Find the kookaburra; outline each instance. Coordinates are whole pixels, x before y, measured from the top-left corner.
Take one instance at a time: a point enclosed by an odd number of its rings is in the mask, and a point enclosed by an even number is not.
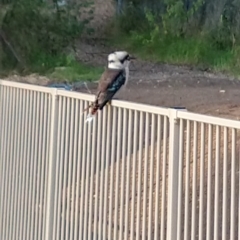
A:
[[[108,55],[108,66],[104,72],[103,73],[99,81],[98,85],[98,89],[95,100],[90,107],[90,113],[88,114],[87,121],[91,121],[98,110],[102,110],[107,103],[111,104],[110,103],[114,95],[120,90],[122,86],[126,86],[127,83],[129,78],[129,64],[132,59],[136,59],[134,57],[129,55],[128,52],[124,51],[117,51]]]

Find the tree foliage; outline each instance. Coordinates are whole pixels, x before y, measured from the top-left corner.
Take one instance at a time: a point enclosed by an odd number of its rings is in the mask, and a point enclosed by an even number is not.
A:
[[[198,66],[202,69],[211,69],[231,73],[238,75],[240,74],[240,0],[142,0],[121,0],[124,1],[120,12],[115,23],[115,33],[116,37],[113,36],[113,41],[120,46],[124,45],[128,50],[143,58],[173,64],[182,64]]]
[[[158,32],[162,35],[171,35],[175,37],[186,37],[196,35],[206,35],[220,48],[231,48],[235,43],[240,42],[240,1],[236,0],[168,0],[135,0],[129,1],[125,0],[120,18],[120,28],[124,31],[129,33],[133,31],[140,31],[145,32],[150,30],[154,33]]]
[[[17,53],[19,54],[28,67],[30,65],[39,68],[44,68],[48,69],[52,67],[60,66],[66,64],[67,59],[64,52],[67,47],[72,46],[76,38],[80,36],[87,29],[87,25],[92,17],[91,7],[87,2],[73,5],[69,4],[65,6],[59,7],[56,1],[52,3],[44,3],[39,0],[17,0],[9,5],[2,20],[0,28]],[[4,63],[8,64],[11,59],[8,49],[5,46],[5,57],[3,61]],[[80,13],[83,8],[88,9],[85,18],[81,18]]]

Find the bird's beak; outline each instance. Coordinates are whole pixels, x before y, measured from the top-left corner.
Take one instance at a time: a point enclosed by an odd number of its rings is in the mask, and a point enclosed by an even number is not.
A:
[[[129,58],[127,59],[131,60],[135,60],[137,58],[133,56],[129,56]]]

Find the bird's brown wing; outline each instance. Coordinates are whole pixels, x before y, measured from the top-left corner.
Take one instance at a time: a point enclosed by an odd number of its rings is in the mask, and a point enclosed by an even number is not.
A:
[[[99,81],[97,99],[99,107],[101,110],[107,102],[112,99],[112,98],[125,82],[126,77],[125,76],[125,72],[124,70],[106,69],[104,73],[102,75]]]
[[[98,86],[98,90],[99,92],[103,92],[106,91],[109,86],[111,86],[116,79],[118,75],[122,72],[123,72],[123,70],[111,69],[106,69],[102,75],[99,81]]]

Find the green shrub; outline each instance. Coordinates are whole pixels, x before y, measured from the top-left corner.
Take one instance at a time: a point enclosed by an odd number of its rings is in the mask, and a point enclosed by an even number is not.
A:
[[[87,28],[87,24],[92,18],[90,8],[88,16],[84,19],[79,20],[80,11],[82,7],[86,7],[86,5],[80,4],[73,6],[69,5],[62,7],[57,7],[57,5],[47,5],[37,0],[19,0],[14,2],[6,12],[2,22],[2,28],[7,37],[7,38],[26,66],[39,70],[46,70],[66,64],[66,58],[65,49],[73,44],[75,39],[80,36]],[[8,60],[4,58],[4,62],[8,63]],[[9,59],[9,53],[7,55]]]
[[[202,67],[231,72],[240,73],[239,55],[240,37],[240,1],[228,0],[224,2],[218,3],[212,0],[208,1],[200,0],[164,0],[160,1],[154,0],[145,1],[135,0],[129,7],[125,7],[123,14],[117,19],[121,23],[117,25],[119,32],[111,41],[121,46],[123,43],[127,49],[144,58],[164,62],[176,64],[182,64],[197,65]],[[137,16],[141,13],[141,17]]]

